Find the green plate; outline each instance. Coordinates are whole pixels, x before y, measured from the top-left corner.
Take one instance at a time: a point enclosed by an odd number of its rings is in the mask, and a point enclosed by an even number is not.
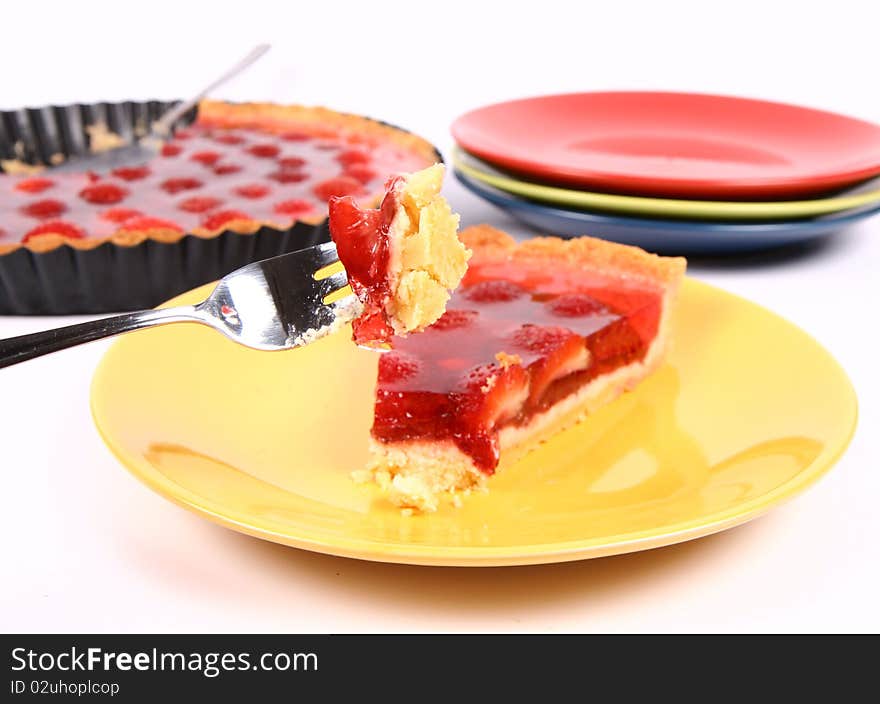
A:
[[[531,200],[594,211],[604,211],[656,217],[668,217],[682,219],[734,221],[767,221],[809,218],[880,203],[880,181],[875,179],[835,196],[810,200],[757,202],[685,200],[655,198],[599,193],[539,184],[521,180],[499,171],[457,146],[453,151],[453,161],[455,168],[470,177],[499,189]]]

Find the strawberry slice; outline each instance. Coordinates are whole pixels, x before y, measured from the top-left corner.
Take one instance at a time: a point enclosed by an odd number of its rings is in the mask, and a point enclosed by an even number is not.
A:
[[[22,243],[27,243],[32,239],[46,234],[57,235],[71,239],[81,239],[86,236],[85,232],[80,228],[74,224],[59,220],[51,220],[36,227],[27,232],[22,239]]]
[[[186,190],[190,190],[199,188],[203,186],[202,181],[189,177],[179,177],[177,178],[171,178],[167,179],[160,184],[160,187],[168,193],[173,194]]]
[[[128,181],[135,181],[143,179],[150,175],[151,172],[148,166],[139,166],[137,167],[120,167],[115,169],[111,172],[113,176]]]
[[[240,136],[233,133],[225,133],[214,136],[214,140],[220,143],[227,145],[238,145],[242,144],[245,140]]]
[[[276,145],[269,143],[263,143],[259,144],[254,144],[245,150],[252,155],[259,158],[272,158],[277,157],[280,152],[280,148]]]
[[[444,313],[430,328],[437,330],[455,330],[465,328],[471,325],[478,316],[478,312],[469,310],[447,309]]]
[[[211,231],[220,229],[229,224],[234,222],[251,221],[252,219],[249,215],[241,211],[232,209],[233,210],[225,210],[214,213],[204,218],[201,224],[206,229]]]
[[[457,409],[455,424],[456,428],[453,438],[459,448],[474,459],[476,465],[488,473],[492,474],[500,456],[497,424],[514,417],[520,412],[529,394],[529,375],[521,365],[515,364],[504,367],[499,364],[491,363],[472,368],[463,379],[457,392],[450,394],[451,406]]]
[[[322,201],[328,201],[334,197],[341,197],[351,195],[360,195],[364,190],[361,182],[353,178],[346,176],[339,176],[337,177],[328,179],[315,185],[313,189],[314,194]]]
[[[641,358],[649,345],[627,318],[622,318],[591,335],[587,338],[586,343],[591,355],[596,373],[603,373],[619,367]]]
[[[516,284],[512,282],[504,280],[491,280],[478,283],[469,287],[463,291],[463,296],[468,300],[480,303],[496,303],[509,302],[517,299],[526,294],[525,290]]]
[[[53,180],[41,177],[30,177],[18,181],[14,187],[16,190],[27,193],[40,193],[49,188],[53,187],[55,183]]]
[[[377,176],[376,172],[365,164],[355,163],[345,168],[342,175],[346,177],[352,178],[364,184],[368,183]]]
[[[48,219],[57,218],[67,210],[67,206],[62,201],[55,199],[41,199],[30,203],[20,209],[22,213],[29,216],[42,219]]]
[[[308,174],[301,171],[284,168],[270,173],[266,177],[283,184],[299,183],[308,179]]]
[[[116,223],[122,223],[129,219],[143,215],[141,211],[135,209],[125,208],[112,208],[104,211],[99,214],[99,217],[105,220]]]
[[[592,315],[607,314],[612,313],[605,305],[593,298],[584,294],[563,294],[551,300],[547,303],[547,307],[555,314],[562,317],[583,317]]]
[[[129,191],[125,188],[113,183],[96,183],[82,189],[79,193],[80,197],[90,203],[107,205],[117,203],[121,201],[128,195]]]
[[[383,353],[380,357],[378,365],[378,377],[379,381],[385,384],[402,381],[415,375],[419,370],[421,366],[421,362],[416,358],[404,352],[394,350]]]
[[[250,199],[259,199],[269,194],[270,188],[263,184],[254,183],[242,185],[234,189],[234,192],[239,196]]]
[[[220,153],[213,151],[208,150],[204,151],[201,151],[191,154],[189,158],[206,166],[212,166],[218,163],[222,156]]]
[[[310,202],[300,199],[289,199],[275,204],[273,208],[274,212],[282,215],[295,216],[301,216],[313,212],[314,208]]]
[[[217,164],[213,169],[214,173],[218,175],[226,175],[238,172],[242,170],[241,166],[234,164]]]
[[[336,160],[344,166],[350,166],[354,164],[365,164],[371,161],[371,156],[366,152],[356,149],[348,149],[338,153],[336,156]]]
[[[567,329],[561,327],[526,324],[517,329],[512,336],[513,349],[528,352],[539,356],[527,366],[531,381],[529,397],[529,405],[538,404],[546,389],[556,380],[573,373],[587,368],[590,358],[584,338]]]

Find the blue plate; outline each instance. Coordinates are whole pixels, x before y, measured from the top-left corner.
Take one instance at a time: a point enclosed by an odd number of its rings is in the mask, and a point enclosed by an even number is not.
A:
[[[546,205],[522,199],[476,181],[456,170],[455,175],[466,188],[505,211],[518,220],[547,234],[565,237],[588,235],[640,247],[651,251],[665,253],[711,255],[751,252],[804,242],[832,234],[880,212],[880,204],[815,218],[783,222],[761,223],[724,223],[624,217]]]

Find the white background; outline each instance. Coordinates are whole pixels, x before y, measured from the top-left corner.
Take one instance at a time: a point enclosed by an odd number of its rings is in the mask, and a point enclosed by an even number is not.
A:
[[[498,569],[438,569],[374,564],[311,554],[258,541],[218,528],[169,504],[133,480],[102,445],[89,419],[88,396],[91,374],[105,347],[102,342],[0,371],[0,466],[2,470],[0,629],[11,631],[704,631],[875,631],[879,629],[880,419],[876,305],[880,299],[880,218],[793,256],[692,264],[691,274],[764,304],[801,326],[825,344],[851,375],[861,403],[860,427],[848,452],[832,472],[808,493],[754,523],[715,537],[647,553],[553,566]],[[183,96],[260,41],[272,41],[274,50],[247,74],[217,93],[220,97],[314,103],[379,117],[418,131],[446,150],[449,124],[462,111],[491,101],[539,93],[602,89],[670,89],[749,95],[833,109],[880,123],[876,3],[740,2],[588,3],[584,2],[486,3],[275,2],[147,3],[44,2],[4,6],[4,38],[0,45],[2,108],[91,100]],[[484,221],[514,227],[506,218],[450,182],[446,192],[466,224]],[[57,319],[0,318],[0,337],[67,322]]]

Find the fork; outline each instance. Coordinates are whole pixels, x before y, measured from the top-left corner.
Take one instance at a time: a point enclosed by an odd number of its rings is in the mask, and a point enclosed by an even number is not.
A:
[[[345,271],[335,271],[338,260],[334,243],[327,243],[246,265],[223,277],[205,301],[195,305],[140,311],[0,340],[0,368],[84,343],[136,330],[173,323],[197,323],[211,327],[237,343],[259,350],[284,350],[306,345],[334,331],[360,314],[361,306],[354,294],[335,296],[349,283]]]
[[[156,155],[163,142],[171,135],[172,129],[177,121],[196,106],[198,102],[218,87],[237,75],[264,55],[271,47],[267,44],[260,44],[221,76],[188,100],[179,103],[161,116],[151,127],[147,135],[128,144],[93,153],[72,156],[59,165],[52,167],[52,173],[90,171],[101,173],[123,166],[132,166],[144,163]]]

